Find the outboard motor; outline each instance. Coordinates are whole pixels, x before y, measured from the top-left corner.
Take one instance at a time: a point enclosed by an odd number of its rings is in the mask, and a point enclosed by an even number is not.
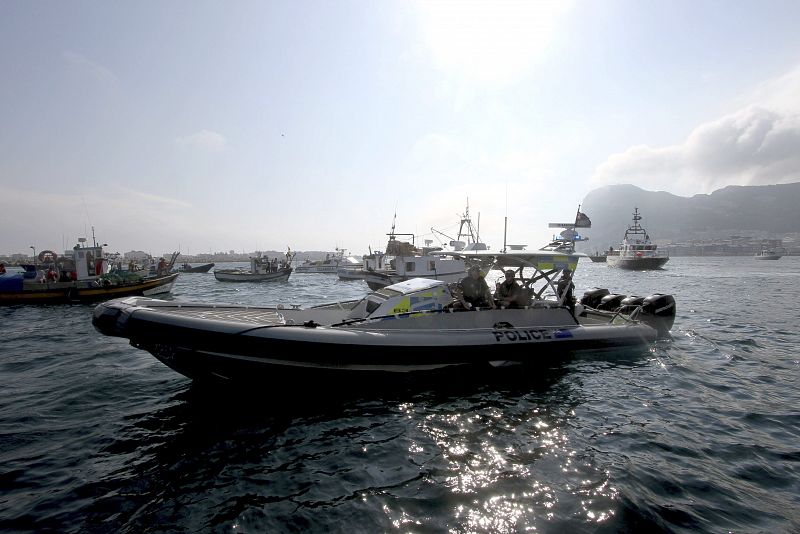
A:
[[[639,317],[641,321],[657,330],[659,338],[669,337],[669,332],[673,325],[676,314],[676,302],[672,295],[664,294],[654,294],[645,298],[642,303],[642,311]]]
[[[621,303],[626,297],[626,295],[609,294],[605,296],[601,299],[600,303],[597,309],[601,310],[610,311],[616,311],[620,307]]]
[[[628,315],[634,312],[637,308],[643,304],[644,297],[634,296],[629,296],[621,301],[619,311],[620,313]]]
[[[608,289],[602,288],[596,288],[585,291],[583,296],[580,300],[580,304],[586,307],[597,309],[601,301],[601,299],[610,293]]]

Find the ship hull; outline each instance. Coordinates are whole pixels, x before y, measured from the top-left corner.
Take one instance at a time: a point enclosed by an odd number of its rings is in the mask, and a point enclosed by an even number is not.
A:
[[[634,257],[608,256],[606,261],[608,266],[621,269],[630,270],[651,270],[660,269],[668,262],[669,258],[667,257]]]
[[[102,285],[102,282],[61,282],[25,283],[20,290],[0,292],[0,305],[29,304],[51,304],[88,303],[130,296],[152,296],[170,292],[179,274],[174,273],[168,275],[143,280],[133,283],[129,283]]]

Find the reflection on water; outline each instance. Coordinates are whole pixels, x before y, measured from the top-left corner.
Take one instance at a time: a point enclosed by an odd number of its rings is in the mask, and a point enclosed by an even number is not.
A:
[[[0,348],[0,528],[9,531],[109,532],[182,531],[466,532],[799,531],[796,508],[800,476],[800,380],[794,292],[788,289],[797,277],[796,264],[753,266],[751,261],[676,258],[660,273],[623,273],[600,264],[581,265],[576,294],[594,285],[638,295],[656,291],[676,294],[679,307],[672,341],[629,352],[589,353],[553,362],[547,369],[496,369],[490,378],[479,373],[404,379],[388,383],[269,383],[232,387],[193,384],[124,340],[98,336],[90,326],[91,306],[0,307],[3,335]],[[360,297],[367,289],[361,282],[339,282],[324,275],[293,276],[286,284],[223,284],[209,275],[181,275],[172,298],[250,304],[312,304]]]

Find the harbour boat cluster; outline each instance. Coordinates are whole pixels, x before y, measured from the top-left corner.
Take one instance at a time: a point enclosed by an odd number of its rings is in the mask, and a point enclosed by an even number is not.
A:
[[[483,308],[466,305],[456,286],[440,280],[417,278],[393,284],[367,294],[363,299],[304,308],[280,306],[264,307],[228,306],[138,298],[118,299],[97,306],[92,322],[101,333],[129,339],[132,345],[152,353],[156,358],[185,376],[200,380],[263,380],[327,378],[433,372],[470,368],[488,369],[541,364],[550,356],[582,351],[642,345],[667,336],[675,318],[675,301],[671,295],[656,295],[614,307],[606,289],[599,301],[593,292],[574,304],[571,291],[559,291],[561,279],[568,279],[578,263],[578,256],[537,251],[492,254],[494,267],[513,272],[521,298],[514,306],[499,306],[491,301]]]
[[[574,296],[573,275],[582,256],[573,245],[582,239],[576,229],[591,228],[590,219],[579,211],[574,222],[550,225],[564,229],[551,243],[530,252],[522,245],[494,251],[487,246],[470,247],[464,242],[445,247],[416,247],[411,235],[397,233],[393,222],[385,252],[366,255],[359,275],[372,289],[363,298],[308,307],[278,303],[262,307],[227,305],[133,297],[108,301],[95,307],[93,325],[105,335],[127,338],[133,346],[148,351],[165,364],[188,377],[199,380],[262,380],[386,376],[477,369],[494,369],[541,364],[551,356],[647,344],[668,336],[677,311],[674,296],[656,293],[643,297],[613,293],[604,288],[589,290],[579,299]],[[242,279],[251,276],[289,276],[292,258],[288,255],[276,271],[259,257],[251,258],[251,271],[227,274]],[[503,271],[506,280],[492,292],[481,275],[481,268]],[[330,272],[327,266],[341,262],[345,252],[337,249],[338,259],[305,266]]]
[[[397,233],[393,222],[385,250],[365,255],[360,263],[340,248],[322,260],[294,264],[295,253],[289,250],[281,257],[269,257],[259,252],[250,258],[250,268],[214,269],[213,276],[220,282],[286,282],[293,273],[335,275],[344,280],[363,280],[370,289],[361,299],[302,308],[278,303],[272,306],[250,307],[151,298],[169,291],[180,273],[209,272],[214,264],[174,266],[178,253],[138,272],[132,263],[127,268],[103,255],[103,245],[81,243],[61,256],[47,250],[39,255],[37,264],[23,273],[0,275],[0,303],[106,301],[96,306],[92,322],[100,333],[129,339],[132,345],[147,351],[173,369],[193,379],[257,379],[305,375],[388,375],[468,368],[491,368],[536,365],[553,355],[646,344],[668,336],[675,317],[675,299],[670,295],[637,296],[613,293],[606,289],[591,289],[580,298],[575,298],[573,276],[584,254],[575,251],[575,243],[587,240],[578,232],[592,227],[590,219],[578,209],[574,222],[550,224],[562,230],[540,249],[528,251],[526,245],[506,245],[496,251],[481,241],[466,208],[456,237],[439,246],[416,246],[414,235]],[[606,254],[609,265],[630,269],[661,267],[664,262],[639,222],[641,216],[634,210],[634,224],[627,229],[620,250]],[[502,271],[505,280],[492,292],[484,278],[489,270]]]

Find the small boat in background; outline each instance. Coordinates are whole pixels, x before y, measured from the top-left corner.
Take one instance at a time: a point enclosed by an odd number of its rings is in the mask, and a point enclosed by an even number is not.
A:
[[[607,257],[609,253],[613,251],[613,248],[612,251],[606,252],[601,253],[596,251],[595,252],[594,254],[589,254],[588,256],[592,262],[604,263],[607,262]]]
[[[215,263],[209,263],[197,266],[192,266],[188,263],[184,262],[180,268],[176,269],[176,272],[189,273],[206,273],[210,271],[214,267]]]
[[[0,276],[0,304],[49,304],[94,302],[127,296],[150,296],[170,292],[179,273],[169,273],[177,254],[173,254],[170,262],[162,261],[153,273],[149,273],[112,269],[109,261],[103,251],[103,245],[85,246],[86,238],[80,238],[77,246],[61,255],[49,250],[40,251],[33,265],[23,265],[23,273],[6,273]]]
[[[633,224],[626,230],[619,250],[609,252],[606,257],[607,266],[630,270],[648,270],[659,269],[669,261],[669,256],[664,254],[657,250],[657,245],[651,242],[649,234],[639,223],[642,218],[636,207],[633,214]]]
[[[279,281],[286,281],[292,272],[291,261],[294,255],[293,253],[287,252],[284,260],[278,261],[277,257],[272,259],[257,252],[255,256],[250,258],[250,269],[218,269],[214,270],[214,276],[218,281],[233,282],[256,282]]]
[[[341,268],[353,270],[359,270],[361,266],[361,262],[351,256],[346,256],[346,250],[336,247],[334,254],[327,253],[325,260],[306,260],[295,268],[295,273],[316,274],[337,274]]]
[[[374,255],[374,262],[365,261],[365,268],[362,272],[362,277],[366,282],[369,288],[374,291],[387,286],[416,278],[421,278],[439,280],[449,283],[458,282],[466,276],[467,264],[464,256],[476,254],[480,251],[464,250],[459,252],[451,251],[444,251],[439,247],[416,247],[413,242],[414,234],[401,234],[395,232],[395,224],[393,220],[388,242],[384,253]],[[408,236],[412,237],[412,242],[402,241],[398,236]]]
[[[778,253],[774,250],[765,248],[762,248],[759,252],[755,254],[754,259],[759,260],[779,260],[783,255]]]

